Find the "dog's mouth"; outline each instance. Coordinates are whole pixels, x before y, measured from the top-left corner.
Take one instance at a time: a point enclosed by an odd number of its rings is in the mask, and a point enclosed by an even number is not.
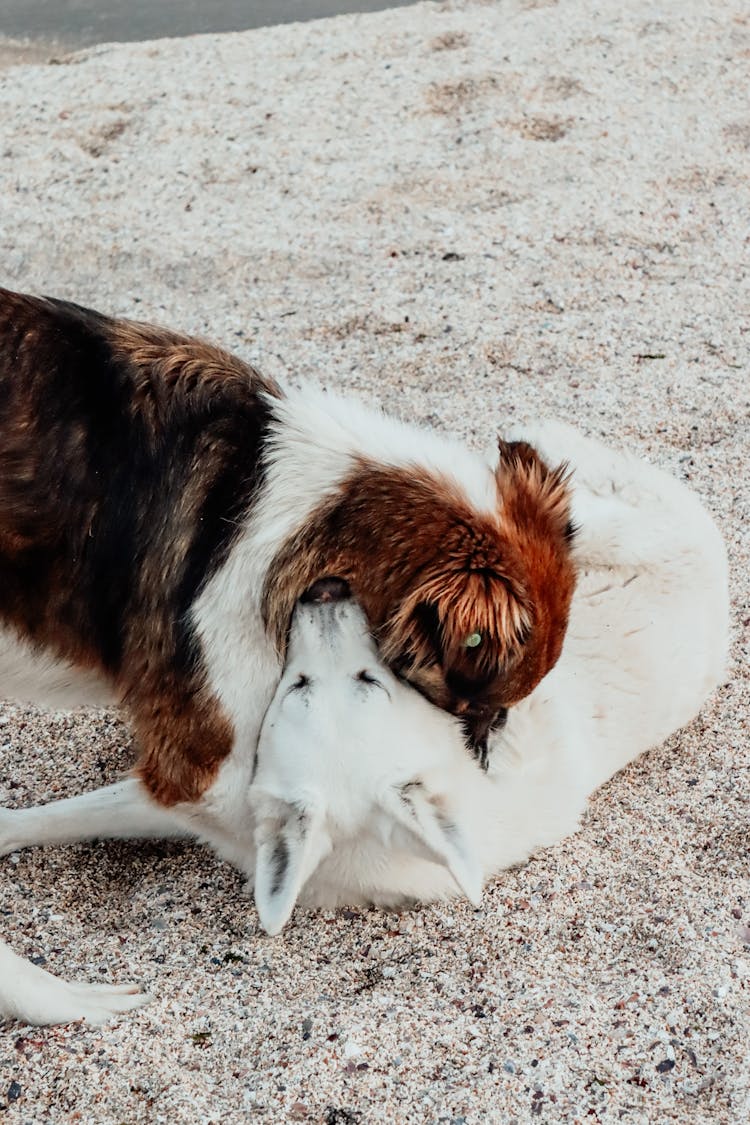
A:
[[[351,589],[348,582],[344,579],[336,576],[326,576],[313,583],[301,596],[301,602],[311,604],[324,604],[343,601],[351,598]]]

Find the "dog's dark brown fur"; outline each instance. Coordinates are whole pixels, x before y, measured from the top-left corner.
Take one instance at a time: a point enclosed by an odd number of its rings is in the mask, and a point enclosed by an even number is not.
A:
[[[63,302],[37,299],[0,291],[0,616],[25,638],[80,666],[105,673],[128,704],[142,748],[142,773],[154,796],[165,802],[196,799],[232,747],[232,730],[217,701],[201,698],[203,679],[187,616],[196,595],[221,561],[262,477],[261,447],[269,413],[258,392],[275,392],[275,387],[226,351],[149,326],[120,322]]]

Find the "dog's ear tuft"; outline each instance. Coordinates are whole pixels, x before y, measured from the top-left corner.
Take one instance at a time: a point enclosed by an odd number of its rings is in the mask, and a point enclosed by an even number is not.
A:
[[[297,806],[277,799],[264,802],[265,807],[258,820],[255,832],[256,854],[254,896],[261,926],[271,936],[278,934],[288,920],[303,887],[320,862],[331,849],[331,842],[320,817]]]
[[[506,469],[517,469],[523,467],[529,469],[538,465],[541,460],[537,451],[527,441],[507,441],[498,435],[499,464]]]
[[[381,809],[396,822],[396,826],[406,833],[411,842],[418,841],[428,857],[446,866],[459,887],[474,906],[480,906],[483,878],[481,866],[466,835],[451,814],[446,801],[441,795],[430,793],[424,782],[416,780],[396,788],[389,788],[379,799]]]
[[[531,506],[528,514],[534,511],[547,517],[555,528],[565,538],[571,541],[570,507],[571,499],[569,466],[565,463],[551,469],[532,445],[524,441],[507,441],[498,437],[499,458],[496,475],[499,492],[506,504],[520,513]]]

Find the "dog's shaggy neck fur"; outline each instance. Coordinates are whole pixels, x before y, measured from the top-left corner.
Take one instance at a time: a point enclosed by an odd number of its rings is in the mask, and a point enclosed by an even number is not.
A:
[[[117,321],[71,304],[0,292],[0,618],[24,643],[51,652],[69,667],[105,679],[128,706],[141,747],[140,774],[154,797],[163,804],[198,801],[234,748],[251,758],[263,714],[278,680],[292,607],[306,585],[331,572],[349,580],[388,661],[439,706],[464,716],[467,732],[479,749],[498,711],[530,692],[559,656],[575,579],[568,534],[568,491],[562,474],[547,467],[529,446],[503,446],[497,472],[456,444],[309,388],[286,392],[219,348],[146,325]],[[9,639],[0,637],[0,671]],[[482,639],[475,648],[465,643],[473,633]]]

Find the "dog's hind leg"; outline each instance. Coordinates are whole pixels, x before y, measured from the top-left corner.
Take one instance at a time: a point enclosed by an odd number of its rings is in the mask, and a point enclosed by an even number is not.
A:
[[[64,981],[15,954],[6,944],[0,941],[0,1018],[14,1018],[33,1025],[49,1025],[84,1020],[93,1024],[102,1023],[118,1014],[126,1012],[146,1004],[152,998],[133,985],[115,986],[100,984],[84,984]]]
[[[179,820],[174,811],[161,807],[151,800],[141,783],[136,778],[128,778],[120,782],[78,796],[24,809],[0,809],[0,855],[36,845],[59,845],[97,838],[162,838],[191,836],[191,832]]]

